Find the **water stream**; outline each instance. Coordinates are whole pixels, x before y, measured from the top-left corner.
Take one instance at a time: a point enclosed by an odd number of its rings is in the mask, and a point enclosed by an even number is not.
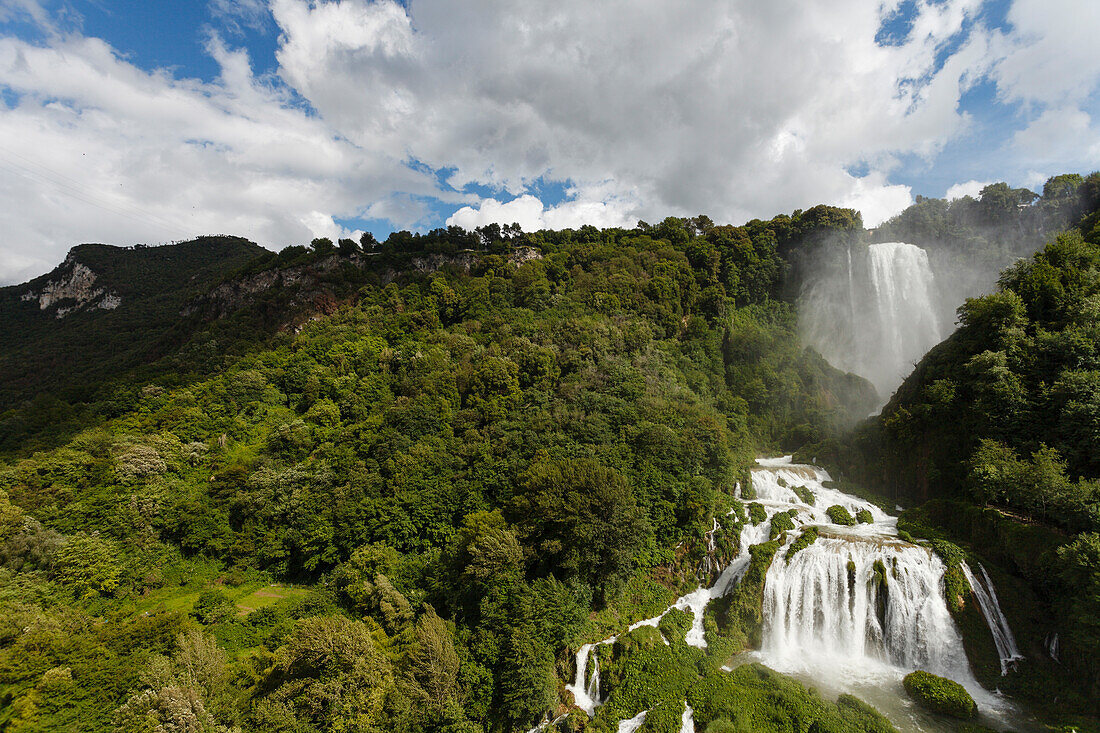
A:
[[[962,569],[990,629],[999,655],[1002,675],[1006,674],[1009,668],[1023,658],[1019,651],[1015,638],[999,605],[994,586],[984,566],[979,565],[982,575],[981,579],[976,578],[969,566],[964,561]]]

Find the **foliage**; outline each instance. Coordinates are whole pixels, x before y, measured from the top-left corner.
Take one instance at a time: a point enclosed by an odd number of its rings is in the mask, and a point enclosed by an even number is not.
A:
[[[788,565],[795,555],[810,545],[818,539],[819,535],[819,528],[812,526],[803,530],[796,539],[792,542],[787,551],[785,557],[785,561]]]
[[[851,526],[856,524],[856,520],[845,507],[838,505],[831,505],[826,511],[827,516],[835,524],[846,526]]]
[[[930,711],[965,720],[975,717],[978,709],[973,699],[962,685],[948,679],[934,675],[925,671],[916,671],[906,675],[903,681],[906,691],[916,702]]]
[[[526,729],[560,706],[569,650],[665,610],[677,594],[691,588],[715,517],[723,521],[758,452],[833,437],[870,409],[869,385],[800,348],[794,309],[780,299],[788,285],[784,256],[828,230],[855,232],[861,224],[853,211],[818,208],[741,227],[716,226],[703,217],[618,229],[523,233],[515,226],[394,234],[384,243],[323,240],[258,257],[248,243],[212,242],[137,250],[79,248],[75,255],[111,287],[132,281],[118,309],[43,320],[26,332],[40,341],[4,353],[33,366],[101,338],[86,356],[94,365],[5,384],[0,421],[0,600],[9,617],[0,628],[1,725],[44,729],[335,730],[467,731]],[[724,617],[725,638],[708,617],[709,655],[681,643],[689,617],[670,612],[662,622],[671,644],[616,659],[619,710],[652,698],[651,727],[677,721],[688,684],[719,668],[746,638],[759,637],[764,574],[779,544],[756,546],[745,583]],[[736,553],[736,520],[712,537],[725,561]],[[291,595],[267,591],[274,578],[304,587]],[[767,686],[787,683],[772,677],[750,684],[762,706]],[[80,387],[46,394],[69,375]],[[822,701],[829,721],[850,715]],[[748,510],[756,523],[768,517],[758,504]],[[197,268],[176,266],[191,251]],[[41,317],[19,304],[18,319]],[[118,349],[122,331],[134,348]]]

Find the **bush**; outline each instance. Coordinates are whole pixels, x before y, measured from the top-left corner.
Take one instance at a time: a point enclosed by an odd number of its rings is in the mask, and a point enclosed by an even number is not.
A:
[[[832,522],[839,525],[848,526],[854,525],[856,521],[848,511],[842,505],[832,505],[825,511]]]
[[[191,615],[204,624],[211,624],[229,620],[236,616],[236,607],[229,598],[222,590],[215,588],[203,590],[193,605]]]
[[[781,512],[774,515],[771,520],[770,531],[770,538],[773,539],[782,532],[788,531],[792,531],[796,528],[793,523],[791,512]]]
[[[861,509],[856,515],[856,521],[859,523],[864,523],[869,524],[873,523],[873,516],[869,510],[865,509]]]
[[[976,703],[962,685],[948,679],[923,671],[916,671],[906,675],[903,681],[906,691],[913,700],[930,711],[965,720],[975,717],[977,710]]]

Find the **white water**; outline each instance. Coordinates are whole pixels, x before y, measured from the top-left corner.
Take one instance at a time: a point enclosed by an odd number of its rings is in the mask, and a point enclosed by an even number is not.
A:
[[[866,377],[875,387],[884,403],[924,354],[941,340],[943,334],[936,285],[926,252],[918,246],[900,242],[870,244],[866,249],[849,247],[825,253],[826,260],[805,280],[799,300],[799,324],[803,340],[837,368]]]
[[[765,582],[764,632],[760,651],[751,656],[765,664],[834,693],[850,692],[872,702],[901,729],[923,730],[930,725],[906,698],[900,683],[906,673],[920,668],[961,683],[977,701],[980,710],[999,722],[1015,712],[1003,698],[982,688],[971,672],[960,635],[948,611],[943,590],[944,563],[926,547],[902,541],[897,535],[896,520],[866,501],[823,486],[829,474],[814,466],[793,465],[772,459],[753,471],[753,484],[765,504],[798,509],[798,523],[818,525],[821,537],[786,563],[786,548],[779,551],[770,567]],[[847,527],[832,525],[822,511],[833,503],[842,505],[854,516],[860,508],[870,511],[874,522]],[[805,504],[792,489],[798,484],[808,488],[814,493],[814,504]],[[875,582],[875,563],[886,570],[886,589]]]
[[[621,721],[618,725],[618,733],[634,733],[644,722],[648,711],[643,711],[632,718]]]
[[[685,700],[685,708],[682,714],[680,733],[695,733],[695,728],[693,716],[693,710],[689,704]]]
[[[964,574],[980,607],[982,613],[991,631],[1000,660],[1002,676],[1018,661],[1024,659],[1019,651],[1015,638],[999,605],[994,586],[983,565],[979,565],[982,575],[982,580],[977,579],[968,565],[964,562],[962,568]]]
[[[872,702],[902,728],[921,730],[928,723],[901,692],[901,677],[918,668],[958,681],[971,693],[982,711],[999,720],[1013,711],[1003,698],[982,688],[971,673],[959,633],[947,609],[943,589],[944,565],[929,549],[897,538],[896,520],[871,503],[824,486],[830,475],[816,466],[796,465],[786,458],[761,459],[752,473],[752,485],[769,518],[779,512],[796,508],[795,529],[816,524],[822,536],[787,562],[786,553],[799,531],[788,533],[788,544],[778,552],[765,578],[763,639],[760,651],[750,655],[776,670],[794,675],[831,692],[852,692]],[[704,648],[702,620],[707,603],[734,588],[749,567],[749,546],[768,540],[771,522],[743,526],[739,554],[722,572],[714,586],[699,589],[678,599],[671,607],[693,612],[693,625],[684,637],[687,643]],[[578,649],[576,678],[569,688],[579,706],[591,717],[600,703],[598,660],[589,665],[595,646],[614,643],[616,636],[594,644],[587,644]],[[854,517],[861,509],[871,513],[872,523],[845,527],[832,524],[824,511],[835,503],[845,507]],[[1012,637],[987,577],[986,587],[971,579],[976,595],[985,594],[998,616],[1008,639]],[[644,720],[644,712],[620,724],[620,733],[635,731]],[[685,703],[681,732],[694,731],[693,713]],[[665,613],[630,625],[629,630],[657,625]],[[807,487],[813,494],[813,503],[805,503],[792,488]],[[886,570],[886,590],[875,582],[876,564]]]

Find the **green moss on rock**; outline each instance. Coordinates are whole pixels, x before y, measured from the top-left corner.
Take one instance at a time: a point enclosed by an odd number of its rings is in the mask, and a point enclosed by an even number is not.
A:
[[[845,526],[851,526],[857,522],[848,511],[847,509],[840,505],[832,505],[826,511],[827,515],[833,523]]]
[[[781,532],[792,531],[796,528],[793,522],[793,516],[796,512],[794,509],[789,512],[781,512],[772,516],[770,527],[770,539],[775,539]]]
[[[802,532],[795,540],[788,549],[785,558],[786,563],[789,564],[791,560],[796,554],[810,545],[819,538],[819,531],[817,527],[809,527]]]
[[[874,519],[872,513],[867,509],[861,509],[856,515],[856,520],[858,523],[869,524],[873,523]]]
[[[792,491],[796,494],[803,503],[811,506],[815,504],[816,497],[812,491],[807,486],[802,485],[792,487]]]
[[[903,681],[904,687],[911,698],[921,706],[933,712],[965,720],[972,719],[977,713],[977,706],[973,699],[963,686],[953,681],[921,670],[907,674]]]
[[[755,502],[748,505],[748,515],[749,519],[754,526],[758,525],[767,520],[767,513],[763,506]]]

